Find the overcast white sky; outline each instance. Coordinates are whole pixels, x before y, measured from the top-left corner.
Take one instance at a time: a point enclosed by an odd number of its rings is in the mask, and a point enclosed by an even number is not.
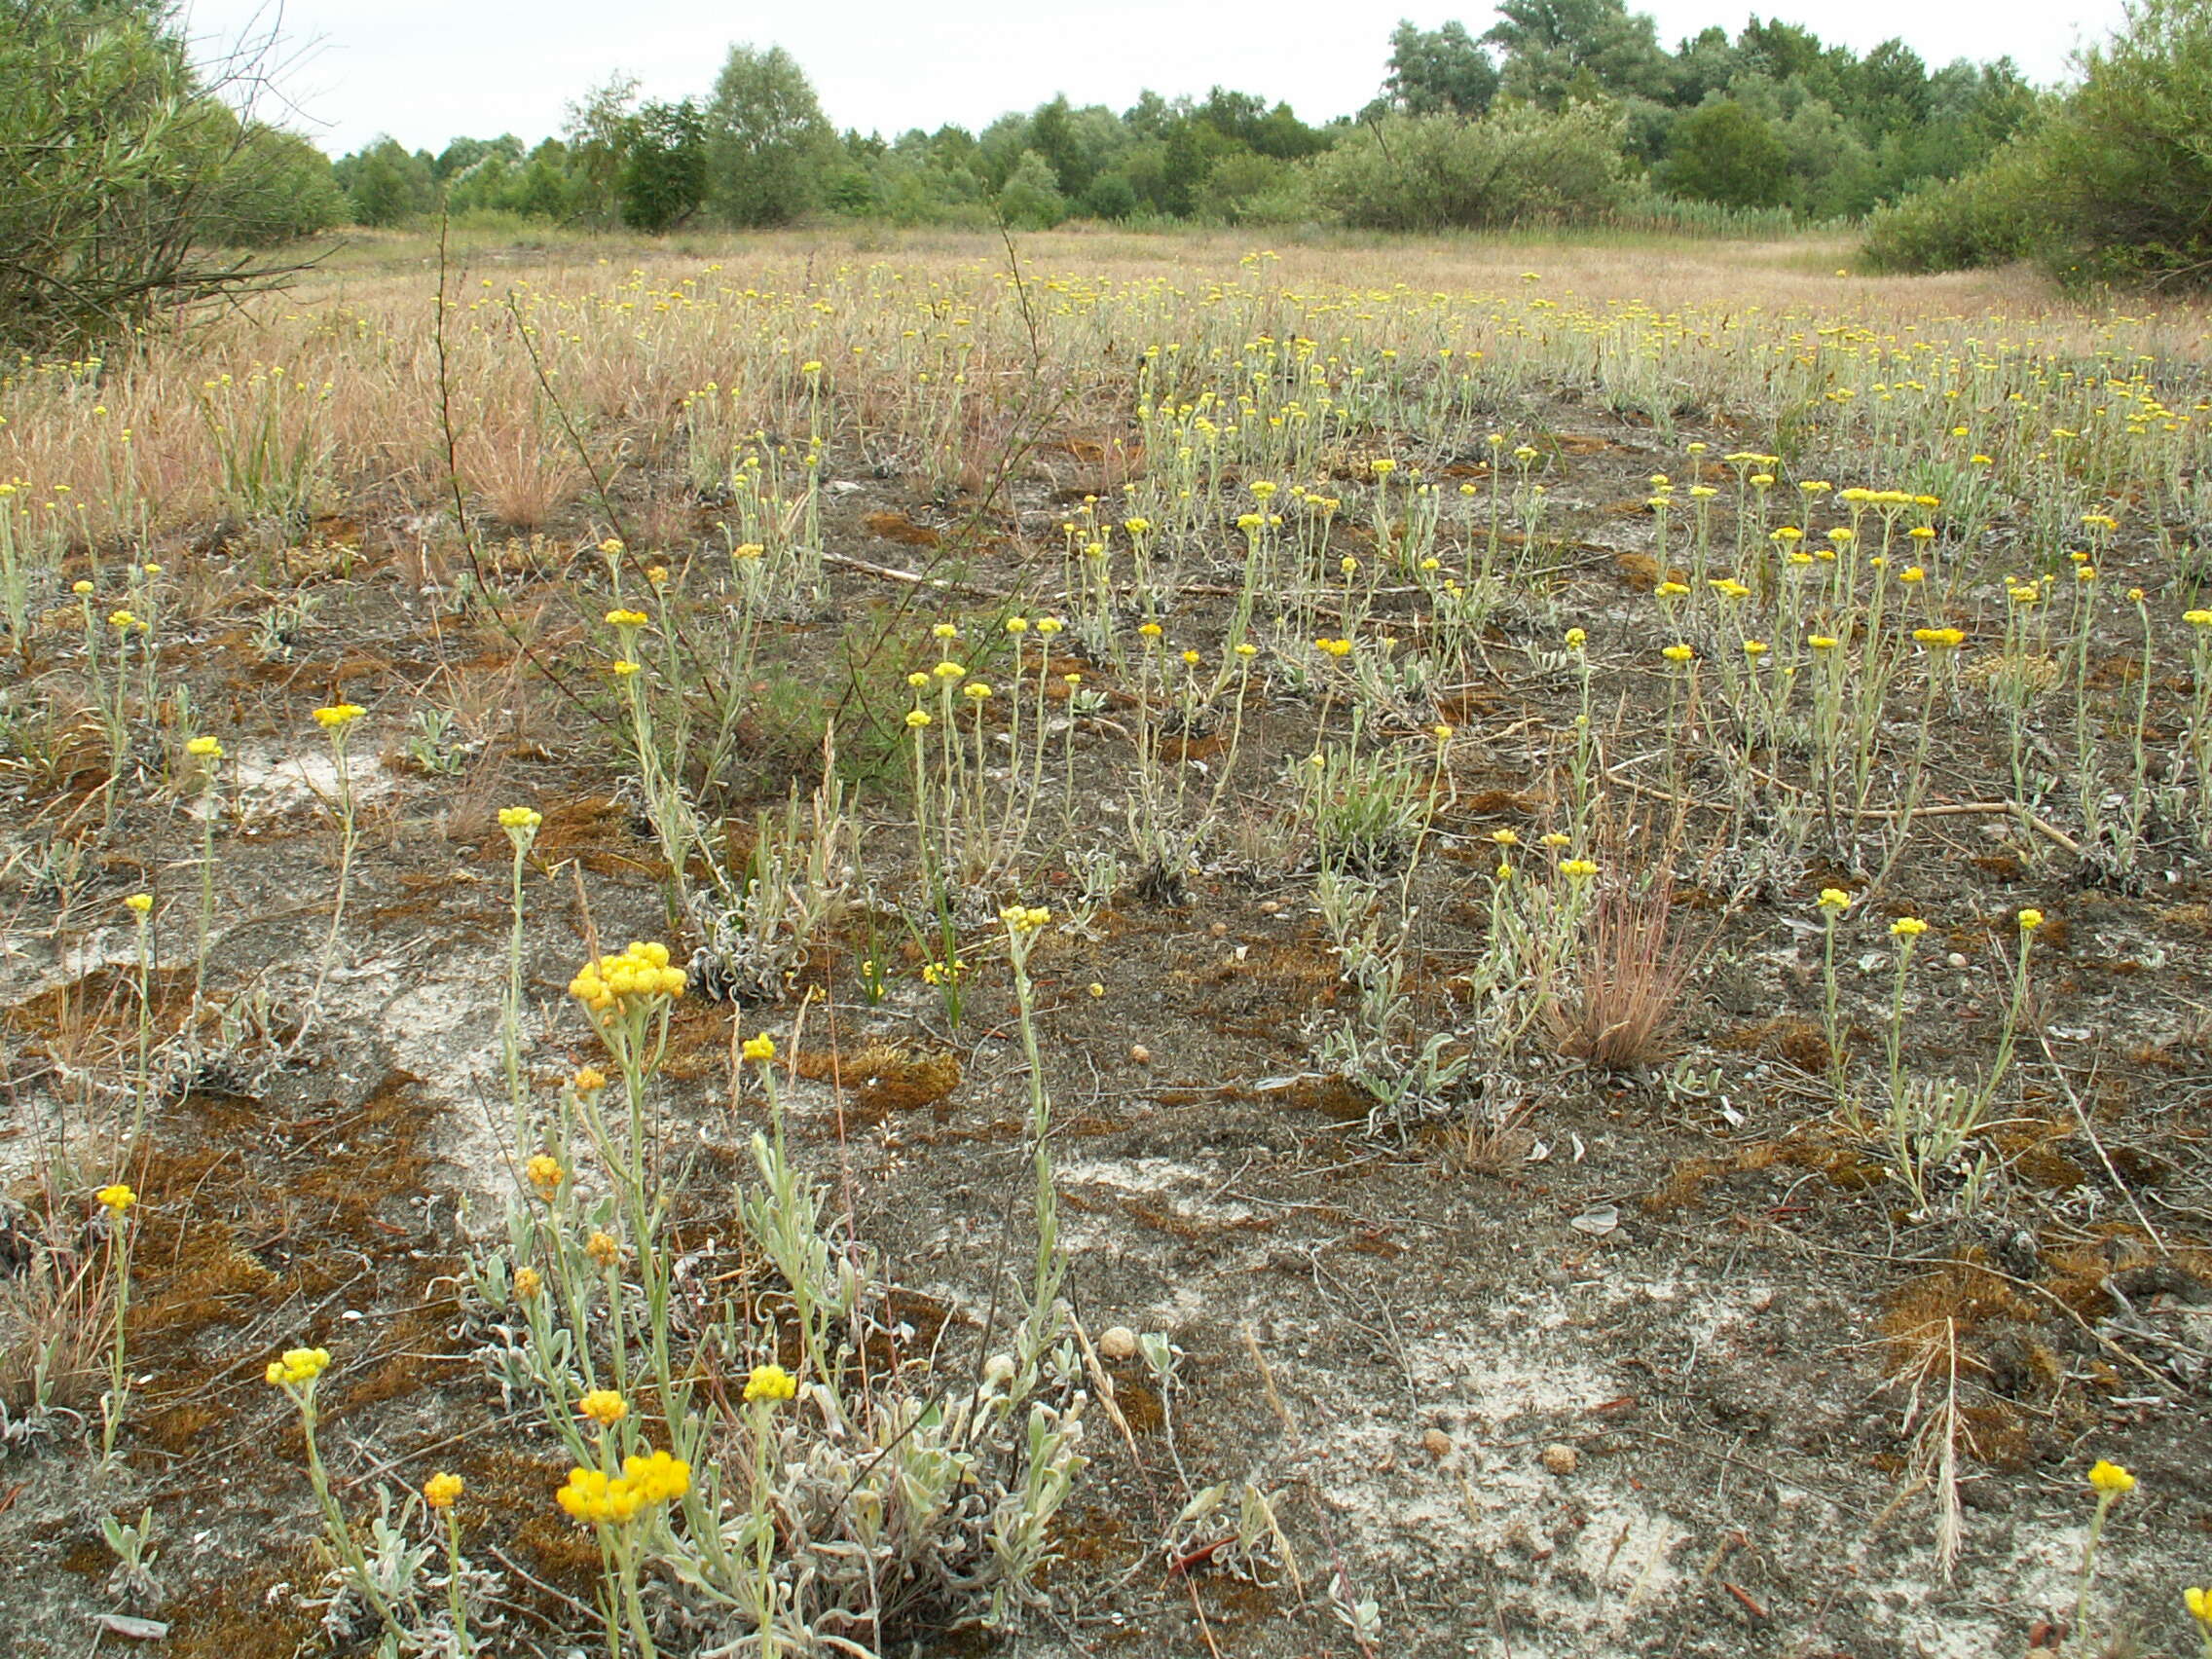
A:
[[[1402,16],[1431,29],[1456,17],[1478,35],[1494,19],[1490,9],[1440,10],[1416,0],[826,0],[710,7],[679,0],[544,0],[527,7],[504,0],[288,0],[280,17],[296,56],[284,85],[299,115],[291,123],[336,154],[387,130],[411,148],[440,149],[451,136],[514,132],[530,142],[560,130],[567,103],[619,68],[639,77],[647,95],[671,98],[707,91],[730,41],[784,45],[807,70],[833,124],[886,133],[954,122],[976,129],[999,114],[1065,92],[1074,102],[1127,107],[1142,89],[1201,95],[1214,83],[1288,100],[1309,122],[1352,112],[1374,95],[1383,73],[1388,32]],[[1897,34],[1932,63],[2009,55],[2038,82],[2062,78],[2072,50],[2105,36],[2121,18],[2121,0],[1765,0],[1759,15],[1795,21],[1862,51]],[[1667,45],[1714,21],[1734,31],[1753,8],[1726,0],[1630,0],[1654,16]],[[189,0],[193,32],[218,45],[276,16],[263,0]]]

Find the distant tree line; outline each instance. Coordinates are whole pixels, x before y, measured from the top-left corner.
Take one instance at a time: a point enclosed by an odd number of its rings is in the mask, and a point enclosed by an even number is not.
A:
[[[1072,217],[1139,223],[1339,221],[1389,230],[1581,219],[1652,199],[1788,212],[1809,220],[1853,217],[1980,166],[2029,120],[2039,96],[2008,59],[1932,69],[1899,40],[1860,55],[1794,24],[1753,18],[1733,37],[1714,26],[1667,50],[1651,18],[1617,0],[1501,0],[1490,29],[1396,27],[1381,94],[1360,114],[1315,127],[1281,102],[1217,86],[1201,99],[1146,92],[1126,111],[1054,98],[972,132],[956,125],[885,136],[831,129],[801,67],[781,48],[733,47],[710,93],[674,103],[639,100],[635,82],[617,78],[575,103],[565,133],[528,148],[518,137],[458,138],[434,156],[383,138],[337,162],[333,176],[360,224],[403,224],[439,206],[662,232],[691,225],[768,226],[814,215],[1043,228]]]
[[[581,96],[558,138],[457,137],[434,155],[381,138],[339,160],[255,113],[270,43],[211,62],[191,45],[173,0],[0,0],[0,349],[49,349],[126,334],[166,307],[254,284],[273,270],[265,249],[342,224],[405,225],[441,210],[660,234],[691,227],[767,227],[811,217],[1044,228],[1073,217],[1143,225],[1335,223],[1391,231],[1563,223],[1632,211],[1689,225],[1866,218],[1870,263],[1928,271],[2035,257],[2063,278],[2212,287],[2212,0],[2135,0],[2119,37],[2085,54],[2070,91],[2037,92],[2007,59],[1932,68],[1898,39],[1860,55],[1791,23],[1752,18],[1733,36],[1716,26],[1664,48],[1651,18],[1619,0],[1498,0],[1491,27],[1397,25],[1379,96],[1358,114],[1316,126],[1263,95],[1217,87],[1201,98],[1145,92],[1125,111],[1055,97],[972,132],[955,125],[886,137],[831,128],[802,68],[782,48],[732,47],[711,90],[674,102],[645,99],[622,77]]]

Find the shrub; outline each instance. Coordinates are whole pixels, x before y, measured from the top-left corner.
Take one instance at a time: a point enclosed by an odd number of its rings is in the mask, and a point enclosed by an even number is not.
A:
[[[2109,46],[2085,54],[2082,86],[2038,140],[2045,159],[2044,180],[2058,233],[2048,260],[2062,276],[2198,287],[2212,285],[2212,0],[2142,0],[2130,9],[2126,27]]]
[[[1311,163],[1318,197],[1352,227],[1419,231],[1585,219],[1606,213],[1625,197],[1621,119],[1596,106],[1571,102],[1557,112],[1523,104],[1497,107],[1476,121],[1450,116],[1387,117],[1348,133],[1337,147]]]
[[[2119,39],[2085,55],[2081,88],[1970,175],[1916,194],[1873,218],[1863,256],[1875,270],[1931,271],[1993,264],[2033,254],[2061,280],[2212,287],[2212,0],[2140,0]]]
[[[211,260],[199,250],[214,240],[261,241],[328,222],[332,199],[292,201],[293,192],[313,194],[319,175],[302,164],[296,140],[235,115],[189,61],[179,22],[163,8],[131,4],[89,5],[60,0],[7,0],[0,11],[0,346],[44,350],[131,330],[165,307],[264,280],[275,274],[240,262]]]
[[[1923,273],[1968,269],[2007,263],[2028,256],[2050,231],[2048,202],[2043,187],[2044,157],[2030,144],[2009,146],[1985,167],[1958,179],[1928,185],[1871,215],[1861,261],[1872,271]]]

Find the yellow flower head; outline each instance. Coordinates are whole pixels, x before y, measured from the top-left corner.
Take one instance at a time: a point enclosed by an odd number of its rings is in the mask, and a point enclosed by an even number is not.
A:
[[[528,1160],[525,1168],[526,1178],[542,1196],[550,1199],[558,1190],[565,1176],[565,1172],[557,1159],[545,1154],[537,1154]]]
[[[624,658],[616,658],[609,663],[610,672],[619,678],[627,678],[640,672],[640,666],[637,662]]]
[[[465,1485],[461,1477],[451,1473],[440,1471],[429,1477],[423,1489],[424,1499],[430,1509],[442,1512],[451,1509],[462,1493]]]
[[[1898,918],[1892,923],[1890,931],[1893,936],[1903,939],[1917,938],[1928,930],[1927,922],[1919,918],[1907,916]]]
[[[1916,643],[1935,648],[1955,648],[1963,645],[1966,637],[1963,631],[1954,627],[1914,629],[1912,636]]]
[[[321,707],[313,711],[313,718],[325,730],[333,731],[341,730],[363,716],[366,711],[361,706],[348,702]]]
[[[150,894],[140,892],[129,896],[122,902],[126,907],[142,919],[153,909],[154,901]]]
[[[908,712],[904,718],[905,724],[910,728],[919,729],[929,726],[932,722],[932,717],[925,711],[917,709]]]
[[[1685,644],[1675,644],[1663,647],[1661,653],[1669,662],[1685,663],[1693,659],[1695,655],[1694,648]]]
[[[607,623],[619,629],[643,628],[648,624],[649,618],[644,613],[634,609],[616,608],[606,613]]]
[[[2204,1588],[2189,1588],[2184,1591],[2185,1605],[2190,1615],[2205,1628],[2208,1633],[2212,1633],[2212,1591]]]
[[[2126,1468],[2099,1458],[2092,1466],[2087,1477],[2090,1484],[2097,1492],[2116,1496],[2132,1491],[2136,1483],[2135,1478]]]
[[[1562,873],[1573,879],[1586,879],[1597,874],[1598,866],[1593,861],[1585,859],[1569,859],[1562,862],[1560,867]]]
[[[95,591],[93,583],[89,580],[79,579],[72,584],[72,592],[80,597],[89,596]]]
[[[621,555],[625,549],[625,545],[620,538],[609,536],[601,542],[598,549],[602,554],[611,558]]]
[[[988,683],[978,681],[974,681],[962,687],[963,696],[978,703],[988,699],[993,695],[993,689]]]
[[[663,1503],[684,1496],[691,1489],[689,1464],[664,1450],[657,1450],[645,1456],[625,1456],[622,1480],[635,1490],[645,1503]]]
[[[136,1200],[136,1195],[129,1185],[113,1184],[102,1189],[95,1195],[96,1200],[107,1208],[113,1216],[120,1218]]]
[[[1502,828],[1492,832],[1491,839],[1496,844],[1503,847],[1510,847],[1519,845],[1518,833],[1510,828]]]
[[[795,1397],[796,1388],[795,1380],[778,1364],[770,1363],[753,1368],[744,1391],[744,1400],[749,1403],[764,1401],[771,1403],[790,1400]]]
[[[1585,647],[1587,641],[1586,631],[1578,626],[1567,630],[1563,640],[1568,650],[1580,650]]]
[[[664,944],[633,942],[618,956],[601,957],[585,965],[571,981],[569,990],[594,1014],[625,1014],[652,1006],[657,999],[682,996],[688,980],[683,970],[670,966],[668,949]]]
[[[741,1051],[744,1058],[755,1062],[765,1063],[773,1061],[776,1057],[776,1047],[770,1035],[763,1033],[745,1040]]]
[[[609,1389],[601,1388],[588,1391],[578,1400],[579,1413],[604,1427],[611,1426],[627,1415],[627,1403],[619,1393]]]
[[[514,1285],[518,1297],[527,1302],[535,1300],[542,1290],[542,1276],[535,1268],[524,1267],[515,1272]]]
[[[503,830],[529,831],[536,830],[542,824],[542,815],[535,809],[527,806],[510,806],[499,809],[497,820]]]
[[[224,750],[219,740],[211,736],[201,736],[190,739],[186,745],[186,753],[193,757],[218,761],[224,757]]]
[[[287,1349],[279,1359],[271,1361],[265,1371],[265,1381],[272,1385],[292,1388],[302,1387],[313,1381],[327,1368],[331,1356],[327,1350],[319,1347]]]
[[[630,1521],[644,1505],[644,1495],[623,1479],[611,1479],[601,1470],[578,1467],[572,1468],[564,1487],[555,1494],[562,1509],[578,1522],[602,1525],[619,1525]]]
[[[585,1066],[578,1069],[571,1078],[571,1086],[577,1094],[590,1093],[605,1088],[608,1080],[604,1074],[595,1067]]]
[[[2016,921],[2020,930],[2024,932],[2032,932],[2043,925],[2045,918],[2040,909],[2030,907],[2021,909],[2017,914]]]
[[[1829,911],[1840,911],[1849,907],[1852,902],[1851,895],[1841,889],[1827,888],[1821,891],[1818,902],[1822,909]]]
[[[1838,640],[1834,637],[1818,634],[1812,634],[1807,637],[1807,645],[1815,650],[1822,651],[1833,649],[1838,644]]]

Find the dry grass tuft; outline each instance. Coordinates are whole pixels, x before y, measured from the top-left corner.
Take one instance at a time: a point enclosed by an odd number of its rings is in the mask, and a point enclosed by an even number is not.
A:
[[[1693,957],[1672,920],[1674,882],[1671,872],[1663,872],[1643,888],[1613,887],[1601,894],[1591,911],[1587,946],[1582,954],[1573,994],[1553,1014],[1561,1051],[1607,1071],[1632,1071],[1654,1065],[1668,1053]]]

